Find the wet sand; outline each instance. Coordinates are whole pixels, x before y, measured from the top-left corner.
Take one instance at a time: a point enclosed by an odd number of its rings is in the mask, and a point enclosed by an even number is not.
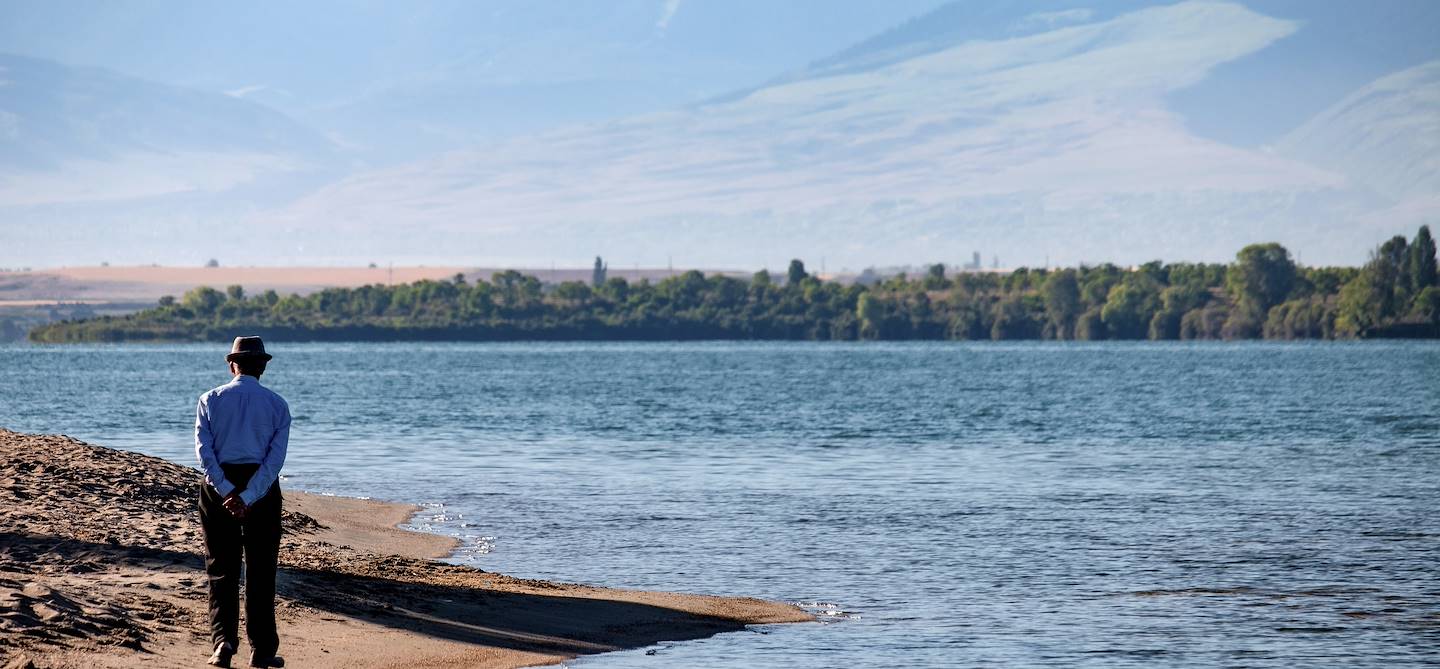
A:
[[[410,505],[286,492],[285,534],[278,583],[278,613],[283,657],[294,667],[514,667],[550,664],[581,655],[737,631],[750,624],[811,621],[812,617],[794,606],[755,599],[611,589],[514,578],[434,561],[454,548],[451,538],[396,529],[417,510]],[[152,457],[95,446],[64,436],[30,435],[0,430],[0,666],[55,667],[202,667],[209,652],[205,583],[195,502],[201,480],[195,470]],[[243,641],[235,666],[243,666],[249,652]]]

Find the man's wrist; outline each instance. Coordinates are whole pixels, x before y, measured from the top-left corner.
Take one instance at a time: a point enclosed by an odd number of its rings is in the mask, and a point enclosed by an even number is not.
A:
[[[222,479],[213,486],[222,498],[225,498],[236,492],[236,486],[232,484],[227,480]]]

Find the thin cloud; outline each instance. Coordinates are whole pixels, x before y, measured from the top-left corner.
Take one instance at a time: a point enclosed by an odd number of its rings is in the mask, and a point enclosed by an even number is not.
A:
[[[249,95],[265,90],[267,87],[264,85],[252,85],[225,91],[224,92],[226,95],[237,98],[243,98]]]
[[[678,11],[681,4],[681,0],[665,0],[662,9],[661,15],[655,25],[656,29],[662,32],[666,31],[670,22]]]
[[[20,120],[19,116],[11,112],[0,110],[0,138],[12,140],[18,139],[20,135]],[[0,82],[1,86],[6,82]]]
[[[1035,13],[1027,16],[1020,20],[1016,26],[1018,30],[1048,29],[1068,25],[1083,23],[1090,20],[1094,14],[1093,10],[1086,8],[1077,8],[1068,10]]]

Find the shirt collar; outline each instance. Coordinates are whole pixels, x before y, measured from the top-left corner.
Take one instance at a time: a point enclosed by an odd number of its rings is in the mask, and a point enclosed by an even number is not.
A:
[[[253,376],[245,375],[236,375],[234,378],[234,382],[239,383],[258,383],[258,378]]]

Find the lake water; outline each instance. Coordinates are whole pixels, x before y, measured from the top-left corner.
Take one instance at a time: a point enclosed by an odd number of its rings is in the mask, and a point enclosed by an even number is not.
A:
[[[800,603],[821,615],[824,623],[782,626],[577,660],[574,667],[941,666],[1432,666],[1440,661],[1440,343],[1198,344],[815,343],[294,345],[271,343],[276,358],[263,381],[289,398],[295,418],[285,486],[431,504],[418,523],[466,540],[455,560],[507,574],[613,586],[748,595]],[[222,346],[0,346],[0,426],[60,434],[191,463],[194,398],[225,379]]]

